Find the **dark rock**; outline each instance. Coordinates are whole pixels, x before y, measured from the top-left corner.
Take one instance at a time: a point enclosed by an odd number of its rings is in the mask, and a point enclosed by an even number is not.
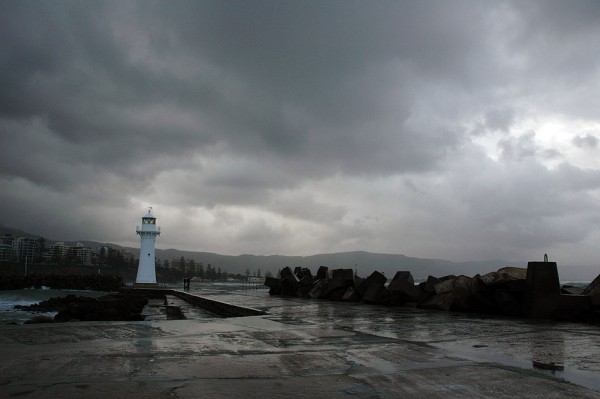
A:
[[[69,304],[77,302],[89,302],[94,301],[94,298],[82,296],[77,296],[70,294],[64,297],[53,297],[35,304],[29,305],[15,305],[15,309],[27,311],[48,312],[60,311],[67,308]]]
[[[385,291],[385,284],[387,279],[381,272],[374,271],[368,278],[357,287],[356,292],[361,296],[363,301],[367,303],[379,303],[381,300]]]
[[[321,298],[324,292],[326,291],[328,282],[327,280],[318,280],[311,288],[308,293],[308,297],[313,298]]]
[[[552,318],[557,319],[575,321],[585,319],[592,309],[591,297],[587,295],[586,296],[580,295],[560,295],[557,306],[552,315]]]
[[[328,290],[325,298],[336,301],[341,301],[345,294],[347,289],[353,287],[347,287],[343,286],[345,287],[340,287],[332,290]]]
[[[418,285],[420,290],[420,295],[417,303],[420,304],[424,302],[428,299],[435,294],[435,285],[442,281],[437,278],[432,276],[428,276],[428,279],[424,282],[423,282]]]
[[[75,274],[39,274],[34,273],[26,276],[0,276],[0,290],[6,290],[21,289],[31,287],[41,288],[43,285],[55,289],[84,289],[111,292],[117,291],[125,285],[120,275],[112,274],[97,274],[97,273],[85,275]]]
[[[413,277],[409,271],[398,271],[395,275],[389,284],[387,288],[389,291],[402,292],[415,299],[418,297],[419,291],[417,287],[415,286]]]
[[[430,297],[419,305],[419,307],[425,309],[440,310],[449,311],[454,301],[454,296],[453,292],[448,292],[446,293],[437,295],[436,293]]]
[[[438,286],[450,283],[451,285],[451,291],[453,295],[453,300],[451,304],[450,310],[460,311],[467,312],[471,311],[471,292],[470,287],[472,279],[469,277],[461,275],[453,279],[442,281],[440,284],[436,285],[436,291],[438,290]]]
[[[582,295],[600,296],[600,275],[599,275],[583,290]]]
[[[299,297],[310,298],[310,292],[315,284],[316,284],[316,281],[314,277],[313,277],[309,274],[304,274],[300,281],[299,282],[299,287],[297,291]]]
[[[300,280],[299,283],[300,287],[311,287],[316,281],[314,277],[311,276],[313,275],[308,274],[304,274]]]
[[[38,315],[24,322],[24,324],[30,324],[49,323],[54,323],[54,318],[49,316],[42,315]]]
[[[285,266],[280,272],[280,279],[283,280],[287,279],[291,279],[297,282],[299,280],[295,274],[289,266]]]
[[[354,278],[354,287],[358,287],[365,279],[355,274],[353,280]]]
[[[562,286],[560,292],[562,296],[562,294],[569,295],[583,295],[583,293],[585,289],[582,287],[577,287],[570,285],[566,284]]]
[[[495,272],[490,272],[480,277],[485,284],[490,285],[502,284],[509,281],[518,280],[525,280],[527,273],[527,269],[523,268],[509,267],[502,268]]]
[[[141,313],[144,307],[147,303],[147,299],[143,297],[134,295],[114,294],[95,299],[93,298],[87,298],[83,301],[76,301],[69,303],[66,309],[59,311],[54,320],[58,322],[64,322],[76,319],[83,321],[122,321],[143,320]]]
[[[293,272],[290,267],[286,267],[281,270],[280,276],[281,274],[280,283],[280,295],[287,296],[297,296],[297,292],[299,287],[299,280],[297,276]]]
[[[522,312],[522,301],[513,293],[506,289],[496,289],[493,294],[494,305],[498,313],[505,315],[514,316],[519,316]]]
[[[483,281],[480,275],[477,275],[472,278],[467,276],[462,275],[460,276],[447,278],[438,282],[434,286],[435,294],[421,301],[418,306],[430,309],[449,310],[465,312],[492,312],[495,308],[491,290]]]
[[[493,298],[492,300],[493,290],[489,286],[484,283],[480,275],[476,275],[471,280],[469,288],[470,288],[471,295],[469,299],[469,311],[473,312],[488,313],[493,313],[495,308]]]
[[[361,299],[356,290],[354,287],[348,287],[345,292],[342,296],[341,299],[342,301],[353,302],[357,302]]]
[[[381,302],[388,305],[397,306],[402,305],[408,302],[418,302],[420,298],[421,292],[420,288],[414,284],[413,278],[410,272],[406,271],[398,271],[394,277],[388,285]]]
[[[374,272],[366,279],[357,276],[352,269],[337,269],[330,271],[322,265],[314,277],[308,268],[297,268],[293,271],[288,266],[282,270],[280,279],[265,279],[265,285],[269,286],[271,294],[285,295],[346,301],[362,301],[366,303],[391,305],[416,306],[426,309],[448,310],[465,312],[492,313],[515,316],[523,315],[540,318],[553,318],[573,320],[598,320],[600,316],[600,276],[586,290],[595,295],[569,295],[581,292],[574,287],[564,286],[561,292],[558,282],[557,268],[555,262],[529,262],[528,269],[508,267],[481,276],[476,274],[474,277],[449,275],[441,278],[429,276],[427,281],[416,286],[410,272],[404,271],[397,272],[386,289],[385,284],[387,280],[382,273]],[[75,315],[71,318],[81,318]]]
[[[354,287],[354,274],[352,269],[336,269],[331,272],[331,279],[329,279],[326,289],[322,294],[321,298],[325,298],[329,299],[338,300],[343,296],[348,287]]]
[[[583,290],[582,295],[588,295],[590,298],[590,303],[592,307],[596,309],[600,309],[600,274]]]
[[[320,266],[317,272],[317,279],[324,280],[329,278],[328,273],[328,267],[324,266]]]
[[[299,272],[295,272],[295,273],[300,280],[302,280],[306,278],[308,278],[312,279],[313,277],[312,272],[307,268],[301,268]]]
[[[432,276],[428,276],[428,279],[424,282],[419,284],[420,287],[422,292],[425,292],[431,294],[435,294],[435,285],[441,282],[442,280]]]
[[[441,277],[438,279],[443,282],[443,281],[455,279],[458,276],[452,275],[449,275]]]
[[[279,279],[272,277],[267,277],[266,276],[264,285],[270,288],[269,293],[271,295],[279,295],[281,291],[281,284]]]

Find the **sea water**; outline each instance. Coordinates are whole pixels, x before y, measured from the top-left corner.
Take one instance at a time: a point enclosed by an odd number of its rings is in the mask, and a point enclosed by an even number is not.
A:
[[[15,323],[21,324],[35,316],[45,315],[53,317],[57,312],[32,312],[15,309],[16,304],[21,306],[31,305],[55,297],[65,297],[71,294],[78,296],[98,297],[108,294],[107,292],[78,290],[60,290],[43,288],[39,289],[29,288],[31,289],[11,290],[0,291],[0,325]]]
[[[108,292],[81,290],[61,290],[44,288],[40,289],[29,288],[31,289],[12,290],[0,291],[0,325],[4,325],[13,323],[20,324],[36,316],[45,315],[53,318],[56,312],[32,312],[15,309],[15,305],[31,305],[55,297],[65,297],[70,294],[78,296],[98,297],[109,294]],[[190,292],[199,294],[203,291],[209,290],[223,291],[250,290],[269,289],[263,285],[258,283],[226,282],[212,282],[196,283],[192,282]],[[165,284],[163,288],[176,289],[183,290],[183,284]]]

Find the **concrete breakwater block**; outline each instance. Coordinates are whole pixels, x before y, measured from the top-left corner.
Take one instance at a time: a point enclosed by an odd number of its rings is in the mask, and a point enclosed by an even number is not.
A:
[[[382,302],[387,305],[397,306],[407,303],[418,303],[421,295],[421,291],[420,287],[415,285],[414,280],[411,273],[407,271],[399,271],[394,276],[386,288]]]
[[[306,269],[283,268],[280,279],[267,278],[264,283],[271,288],[270,295],[285,295],[341,301],[361,302],[391,306],[408,306],[429,309],[554,319],[585,320],[592,318],[600,318],[600,276],[584,291],[588,295],[572,295],[561,293],[556,262],[529,262],[528,268],[506,267],[481,275],[476,275],[472,277],[451,275],[440,277],[429,276],[426,281],[416,285],[410,271],[398,271],[386,287],[387,279],[382,273],[375,271],[365,279],[355,275],[352,269],[335,269],[330,271],[326,266],[320,266],[315,276]]]
[[[545,262],[529,262],[527,270],[526,287],[523,308],[524,315],[533,318],[579,319],[583,317],[591,311],[592,305],[591,299],[589,295],[569,295],[561,294],[557,264],[554,262],[543,261]]]
[[[368,278],[357,287],[357,293],[362,296],[362,300],[368,303],[379,303],[383,296],[385,291],[385,284],[387,279],[381,272],[374,271]]]

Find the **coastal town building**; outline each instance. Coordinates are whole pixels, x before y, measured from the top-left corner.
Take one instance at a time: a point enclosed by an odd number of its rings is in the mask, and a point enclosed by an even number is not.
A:
[[[2,243],[1,245],[0,243],[0,262],[6,262],[13,261],[14,259],[14,251],[12,245]]]
[[[58,261],[60,259],[65,258],[68,256],[70,247],[64,244],[66,243],[63,242],[56,242],[56,243],[50,246],[49,251],[47,251],[47,257],[54,261]]]
[[[61,241],[56,242],[49,246],[44,248],[44,239],[38,238],[38,239],[27,237],[16,237],[12,234],[6,234],[0,237],[0,262],[41,263],[54,263],[69,262],[86,266],[93,266],[97,264],[98,256],[100,249],[96,250],[79,242],[75,245],[68,245]],[[133,256],[130,251],[121,250],[123,259],[131,260]]]
[[[40,244],[38,240],[26,237],[19,237],[14,239],[12,244],[14,252],[15,260],[18,262],[35,262],[40,254]]]
[[[70,247],[70,252],[72,256],[81,261],[82,264],[86,266],[92,266],[92,248],[85,246],[81,243],[77,243],[76,247]]]

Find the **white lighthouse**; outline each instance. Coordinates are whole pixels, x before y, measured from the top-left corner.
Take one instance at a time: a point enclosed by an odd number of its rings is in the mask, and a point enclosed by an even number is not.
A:
[[[150,207],[147,214],[142,217],[142,224],[137,226],[136,231],[140,237],[141,243],[137,276],[134,286],[139,287],[154,287],[158,286],[156,281],[155,264],[155,240],[158,235],[160,235],[160,228],[156,224],[156,219],[152,213],[152,208]]]

